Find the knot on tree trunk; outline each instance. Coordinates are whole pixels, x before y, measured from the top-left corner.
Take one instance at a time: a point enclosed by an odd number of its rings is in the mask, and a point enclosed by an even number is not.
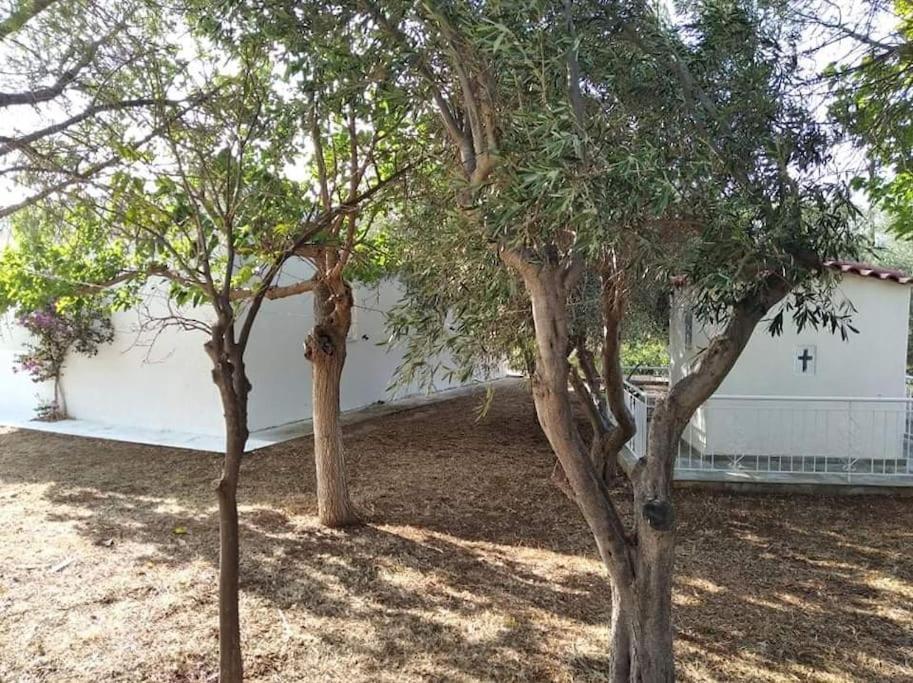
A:
[[[322,326],[318,324],[307,338],[304,345],[306,359],[313,360],[316,354],[320,353],[327,356],[332,356],[335,351],[335,346],[332,335]]]
[[[665,501],[654,498],[646,502],[642,508],[643,516],[651,527],[659,531],[668,531],[672,530],[674,523],[674,508],[670,501]]]

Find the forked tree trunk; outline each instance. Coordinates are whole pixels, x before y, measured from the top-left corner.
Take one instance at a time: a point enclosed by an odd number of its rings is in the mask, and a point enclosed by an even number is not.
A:
[[[629,539],[623,523],[611,500],[602,475],[593,461],[577,430],[568,386],[570,371],[567,355],[568,344],[567,291],[572,284],[565,270],[556,265],[535,265],[522,261],[505,259],[521,271],[531,300],[536,338],[537,357],[533,383],[533,396],[540,424],[565,473],[575,501],[589,526],[609,576],[613,601],[611,632],[610,674],[613,682],[663,683],[674,680],[671,617],[671,578],[673,539],[670,520],[655,518],[654,511],[661,516],[672,509],[656,503],[649,483],[638,489],[639,481],[634,482],[636,504],[640,504],[636,540]],[[644,472],[644,483],[651,476]],[[663,527],[661,533],[653,524]]]
[[[341,527],[356,523],[358,519],[351,503],[347,485],[345,459],[340,422],[340,384],[347,353],[346,340],[351,323],[352,295],[350,286],[340,278],[322,283],[314,290],[315,326],[305,343],[305,355],[312,364],[314,446],[319,520],[324,526]]]
[[[621,609],[630,629],[630,647],[625,651],[623,641],[612,654],[613,670],[619,673],[612,681],[669,682],[675,680],[675,666],[673,653],[672,586],[674,572],[675,514],[672,496],[675,457],[682,432],[698,407],[716,391],[743,351],[756,326],[766,313],[789,292],[789,283],[775,273],[768,273],[761,288],[735,305],[724,331],[713,339],[703,354],[699,367],[690,375],[676,384],[654,408],[649,427],[646,458],[642,458],[629,474],[634,498],[636,545],[633,550],[634,578],[629,594],[623,585],[619,593],[632,599],[629,609]]]
[[[502,259],[522,275],[531,303],[536,340],[536,366],[533,378],[533,394],[538,420],[566,476],[573,499],[588,524],[609,575],[613,601],[610,672],[612,683],[671,683],[675,678],[671,606],[674,563],[675,520],[672,491],[675,456],[680,435],[697,408],[715,391],[735,363],[763,315],[789,291],[789,283],[775,272],[768,272],[760,288],[733,305],[732,315],[723,332],[710,342],[696,371],[673,386],[665,399],[656,404],[649,428],[647,454],[627,472],[633,494],[634,534],[630,536],[611,499],[603,479],[581,439],[571,407],[569,386],[567,293],[575,286],[575,264],[563,264],[553,254],[528,254],[521,250],[501,249]],[[623,408],[621,368],[617,356],[617,326],[622,309],[609,301],[610,287],[604,280],[606,339],[605,374],[609,401],[617,423],[616,455],[634,429]]]

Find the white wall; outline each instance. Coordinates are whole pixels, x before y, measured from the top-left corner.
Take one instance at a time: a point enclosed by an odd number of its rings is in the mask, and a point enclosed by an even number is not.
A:
[[[848,298],[857,309],[852,322],[859,331],[844,342],[839,335],[807,327],[800,334],[787,313],[783,333],[775,338],[766,331],[767,321],[760,322],[747,347],[717,393],[721,395],[757,395],[887,397],[904,397],[910,288],[893,282],[849,275],[841,281],[835,296]],[[673,381],[686,374],[708,341],[708,332],[695,320],[693,327],[693,343],[690,349],[684,345],[684,308],[681,294],[673,307],[670,341]],[[816,373],[804,375],[796,371],[794,360],[798,346],[813,345],[817,348]]]
[[[35,407],[40,403],[53,400],[53,389],[51,383],[33,383],[27,374],[13,372],[16,355],[21,353],[28,336],[24,329],[16,324],[11,314],[0,316],[0,415],[6,415],[21,419],[27,419],[33,416]]]
[[[69,414],[75,418],[115,425],[213,435],[223,434],[222,412],[215,385],[211,382],[211,364],[203,349],[206,333],[167,328],[154,338],[150,333],[138,334],[139,323],[145,314],[133,311],[114,315],[115,340],[93,357],[73,356],[65,366],[63,385]],[[313,323],[313,298],[306,294],[265,303],[253,331],[246,356],[253,389],[249,406],[250,430],[255,430],[311,418],[311,368],[303,353],[303,342]],[[376,287],[355,289],[355,313],[341,389],[343,411],[419,392],[415,386],[388,391],[403,354],[397,349],[378,345],[386,338],[383,312],[399,299],[399,289],[394,281],[384,281]],[[41,388],[11,371],[11,359],[25,340],[22,329],[12,325],[0,347],[0,417],[30,415],[36,405],[35,392]],[[146,299],[150,314],[160,316],[168,312],[165,293],[152,287]],[[308,267],[300,263],[287,267],[281,282],[286,283],[311,276]],[[206,308],[183,312],[205,320],[210,316]],[[440,382],[436,389],[448,388],[451,384]]]
[[[251,431],[310,418],[312,407],[310,363],[304,358],[303,342],[313,326],[313,299],[309,294],[265,302],[252,335],[248,352],[248,369],[253,386],[249,408]],[[402,357],[400,349],[379,344],[386,339],[384,314],[399,300],[400,291],[396,281],[386,280],[375,287],[354,287],[355,310],[347,347],[347,358],[341,384],[341,406],[344,411],[420,392],[417,386],[401,387],[393,391],[388,391]],[[310,272],[305,264],[299,263],[287,269],[281,282],[286,283],[309,277]],[[439,390],[451,387],[452,383],[442,381],[435,387]]]
[[[726,400],[725,396],[844,397],[904,397],[910,288],[893,282],[847,274],[834,296],[848,298],[857,309],[852,319],[860,334],[851,334],[847,341],[829,331],[806,328],[800,334],[786,312],[783,334],[774,338],[767,331],[767,321],[761,321],[742,355],[713,398],[696,413],[685,438],[700,451],[729,454],[822,455],[865,457],[897,457],[905,427],[897,402],[750,401]],[[694,320],[691,348],[685,344],[687,307],[686,295],[676,297],[670,331],[671,374],[673,383],[689,372],[708,342],[708,331]],[[815,373],[799,373],[795,357],[803,346],[814,346]]]
[[[203,349],[206,333],[171,327],[160,330],[141,331],[140,326],[150,315],[158,317],[168,314],[167,285],[151,285],[146,297],[147,309],[114,314],[115,339],[112,344],[102,346],[96,356],[71,355],[64,368],[63,383],[68,412],[71,417],[110,424],[204,434],[221,434],[223,430],[218,394],[212,381],[210,361]],[[181,316],[193,317],[205,322],[212,318],[206,308],[181,310]]]

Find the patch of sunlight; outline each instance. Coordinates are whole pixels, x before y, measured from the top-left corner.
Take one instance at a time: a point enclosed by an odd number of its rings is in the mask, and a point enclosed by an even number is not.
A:
[[[684,595],[677,591],[673,592],[672,601],[674,606],[679,607],[695,607],[701,604],[701,598],[696,594]]]
[[[601,567],[599,560],[594,557],[583,557],[579,555],[562,553],[539,547],[509,544],[500,544],[488,541],[478,540],[470,540],[442,532],[418,527],[394,525],[378,525],[377,528],[384,531],[415,542],[426,542],[434,540],[438,540],[465,548],[483,551],[487,557],[494,554],[507,559],[534,559],[538,561],[549,561],[570,567],[575,566]]]
[[[677,583],[687,586],[696,590],[714,594],[725,592],[727,589],[706,579],[698,577],[683,576],[676,579]]]
[[[826,559],[814,558],[799,554],[791,556],[793,559],[801,561],[813,567],[832,570],[854,571],[859,569],[858,565],[834,559]]]
[[[786,605],[787,605],[799,608],[811,613],[824,613],[824,610],[819,606],[791,593],[779,592],[774,594],[774,597]]]
[[[753,532],[747,531],[741,531],[736,534],[741,540],[752,544],[766,547],[770,545],[770,539],[758,535]]]
[[[905,664],[901,665],[896,662],[888,661],[868,653],[860,651],[853,654],[853,661],[871,672],[870,680],[885,681],[894,681],[909,680],[909,662],[913,657],[913,653],[909,648],[905,651],[901,649],[906,655],[901,659],[905,660]]]
[[[871,573],[866,577],[865,584],[868,586],[887,593],[892,593],[909,600],[913,600],[913,585],[902,580],[895,576],[879,573]]]
[[[146,495],[134,493],[123,493],[91,487],[80,487],[71,489],[59,495],[64,503],[68,501],[78,504],[85,505],[94,503],[117,504],[126,510],[139,508],[141,504],[148,504],[150,511],[171,514],[178,513],[201,520],[209,516],[205,511],[201,512],[198,507],[190,507],[181,503],[178,498]]]
[[[505,635],[511,633],[520,625],[520,621],[511,615],[504,616],[488,611],[476,612],[471,619],[461,618],[459,614],[453,613],[449,615],[445,612],[441,613],[443,624],[457,624],[459,629],[468,645],[481,645],[485,643],[503,641]]]
[[[780,683],[797,680],[792,676],[787,676],[771,668],[770,664],[754,653],[744,651],[738,654],[728,651],[723,655],[718,654],[697,646],[679,648],[699,658],[699,663],[687,658],[678,665],[682,670],[689,673],[686,680],[713,681],[746,680],[746,681]]]
[[[831,672],[801,664],[794,663],[786,666],[786,670],[792,673],[788,680],[814,681],[816,683],[846,683],[847,680],[854,680],[847,677],[846,672]]]
[[[754,606],[769,609],[780,612],[784,612],[791,611],[791,608],[787,605],[766,599],[758,598],[746,595],[741,598],[747,603]]]

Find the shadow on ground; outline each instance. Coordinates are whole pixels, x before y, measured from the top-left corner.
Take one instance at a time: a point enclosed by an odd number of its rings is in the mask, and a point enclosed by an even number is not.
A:
[[[347,431],[352,487],[367,525],[348,531],[328,531],[316,526],[310,439],[282,444],[248,456],[242,477],[244,640],[250,680],[601,680],[606,664],[607,587],[588,534],[573,506],[547,483],[553,463],[525,393],[518,387],[500,392],[487,416],[476,421],[477,398],[466,398],[356,425]],[[214,667],[217,540],[212,481],[218,473],[219,458],[198,453],[18,431],[0,435],[0,579],[0,644],[8,654],[0,666],[0,680],[206,680]],[[680,540],[675,604],[681,677],[685,680],[913,680],[913,501],[878,497],[742,496],[691,490],[679,492]]]

